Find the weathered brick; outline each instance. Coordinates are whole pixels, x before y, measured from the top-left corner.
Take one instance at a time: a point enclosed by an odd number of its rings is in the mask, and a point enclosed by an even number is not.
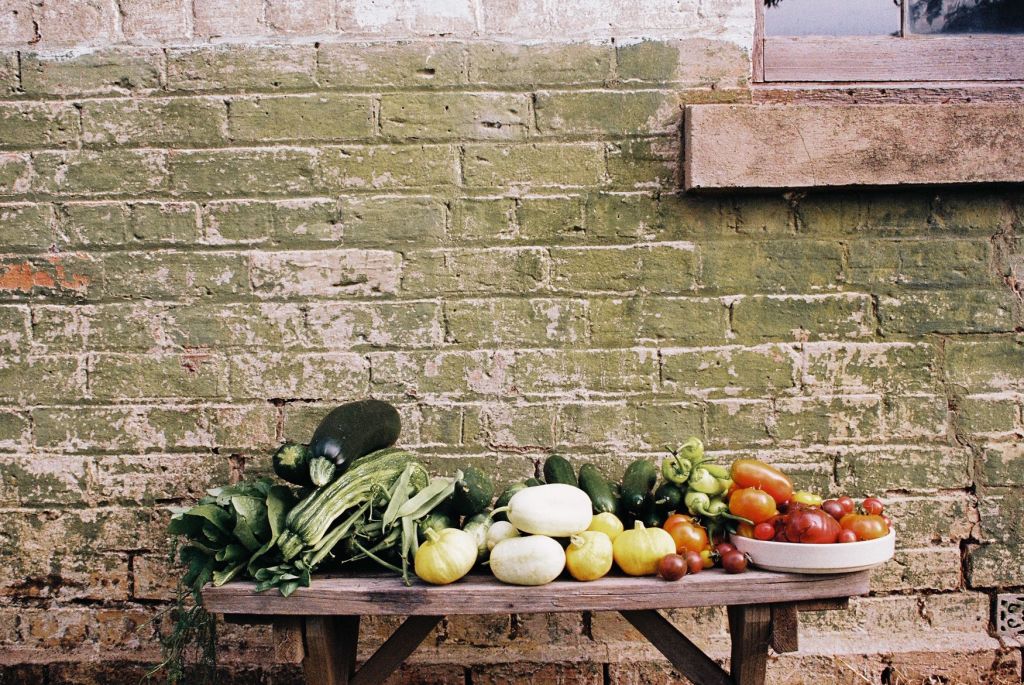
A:
[[[129,231],[130,240],[153,245],[193,245],[199,241],[200,234],[197,205],[191,203],[136,203],[131,205],[131,219]]]
[[[12,402],[20,406],[31,404],[58,402],[63,403],[83,396],[85,392],[85,360],[71,356],[41,355],[27,355],[18,357],[9,357],[0,369],[0,402],[8,403]]]
[[[420,403],[416,405],[418,416],[416,421],[419,435],[418,444],[423,445],[460,445],[464,442],[465,408],[441,404],[436,405]]]
[[[506,43],[472,44],[468,46],[468,72],[470,83],[502,86],[526,85],[602,84],[610,77],[613,47],[608,43],[580,43],[565,44],[519,45]]]
[[[932,495],[923,497],[906,497],[894,495],[886,499],[887,514],[893,519],[898,541],[902,547],[917,547],[939,544],[957,544],[967,538],[974,536],[978,518],[978,512],[972,505],[969,496],[963,493]]]
[[[380,107],[381,133],[388,138],[473,140],[482,139],[521,140],[527,136],[530,124],[529,97],[521,94],[437,93],[396,94],[384,94]]]
[[[194,449],[214,446],[210,413],[204,409],[177,407],[77,407],[73,409],[41,408],[32,411],[36,446],[44,450],[63,453],[87,452],[138,452]]]
[[[554,448],[555,440],[555,428],[558,412],[557,408],[548,404],[538,405],[491,403],[481,408],[477,416],[467,422],[464,438],[468,444],[478,444],[494,450],[549,450]]]
[[[661,350],[662,366],[662,379],[666,387],[675,393],[682,392],[688,396],[715,395],[732,396],[778,394],[794,387],[794,376],[798,361],[795,350],[786,346],[770,346],[757,348],[687,349],[665,349]]]
[[[768,444],[771,440],[774,420],[770,403],[764,400],[732,398],[711,400],[706,405],[706,423],[708,436],[713,437],[715,447],[733,448]],[[667,444],[676,444],[690,434],[680,432],[675,439]]]
[[[423,145],[419,146],[352,146],[341,148],[331,148],[321,151],[319,162],[319,185],[326,190],[414,188],[449,185],[455,183],[456,153],[453,148],[443,145]]]
[[[30,442],[30,421],[27,413],[0,410],[0,450],[16,452],[24,450]]]
[[[451,644],[481,646],[507,645],[512,629],[513,616],[509,615],[467,615],[445,617],[443,639],[445,644]]]
[[[99,0],[83,0],[75,3],[57,3],[38,6],[33,17],[38,26],[38,32],[41,37],[46,37],[48,43],[56,45],[92,45],[116,42],[117,38],[117,8]]]
[[[661,194],[658,198],[658,205],[660,221],[651,223],[646,229],[653,240],[712,239],[736,236],[747,224],[739,218],[746,215],[742,211],[738,210],[735,203],[725,203],[722,198],[711,196],[699,196],[680,194]],[[765,219],[764,223],[766,231],[769,221]]]
[[[223,101],[215,98],[172,98],[168,99],[144,99],[98,100],[85,102],[81,110],[83,132],[82,139],[85,144],[98,146],[119,145],[154,147],[202,147],[226,143],[226,108]]]
[[[21,87],[27,95],[68,97],[122,94],[159,88],[163,57],[160,49],[128,47],[119,47],[85,52],[53,53],[23,53],[21,57]]]
[[[56,207],[56,244],[65,249],[77,249],[95,247],[118,246],[127,242],[131,224],[131,208],[129,204],[114,202],[77,202],[75,203],[62,203]]]
[[[1014,338],[990,339],[978,341],[950,341],[946,347],[946,366],[950,382],[964,391],[968,389],[975,392],[990,391],[994,392],[1009,391],[1024,392],[1024,378],[1010,371],[1024,367],[1024,337],[1018,336]]]
[[[843,611],[806,612],[801,618],[801,623],[806,625],[815,634],[836,635],[862,632],[883,631],[892,636],[912,635],[923,629],[935,635],[944,634],[953,639],[955,634],[984,633],[988,622],[988,596],[971,591],[921,596],[890,596],[853,598],[850,602],[850,609]]]
[[[20,87],[19,64],[19,57],[17,51],[0,51],[0,95],[9,95],[17,91]]]
[[[330,0],[272,0],[266,6],[266,21],[269,27],[278,33],[298,33],[304,35],[312,35],[334,31],[334,21]]]
[[[313,187],[315,156],[311,151],[293,149],[243,150],[185,151],[171,153],[168,164],[171,180],[170,187],[175,193],[208,197],[227,197],[243,195],[286,195],[309,193]]]
[[[229,103],[229,128],[232,139],[241,142],[270,142],[295,140],[306,141],[330,141],[369,138],[374,132],[370,97],[323,93],[314,95],[282,96],[270,96],[232,99]]]
[[[883,391],[906,393],[938,390],[940,378],[936,368],[935,352],[930,345],[923,343],[809,343],[803,346],[806,362],[802,374],[801,384],[815,392],[858,394]]]
[[[474,685],[495,685],[499,683],[518,682],[530,682],[559,683],[559,685],[601,685],[603,681],[603,671],[600,664],[585,661],[566,663],[515,661],[516,662],[479,665],[473,665],[469,668]]]
[[[143,42],[149,40],[169,42],[191,38],[190,28],[192,8],[185,0],[123,0],[119,8],[122,15],[122,29],[126,38],[134,42]]]
[[[89,377],[90,393],[97,399],[162,398],[223,397],[227,389],[227,364],[223,358],[206,351],[175,354],[143,355],[113,354],[107,353],[93,355]]]
[[[882,432],[882,403],[879,397],[870,395],[856,396],[825,396],[809,398],[781,398],[777,403],[778,414],[772,428],[772,434],[782,441],[800,443],[804,445],[870,441]]]
[[[809,293],[833,290],[844,280],[841,248],[837,243],[774,240],[769,242],[744,242],[739,250],[723,244],[708,245],[702,252],[702,285],[706,288],[734,293],[764,292],[773,294],[790,293]]]
[[[500,146],[477,144],[466,145],[463,166],[463,174],[466,186],[475,187],[538,186],[584,186],[599,184],[605,176],[604,152],[601,145],[590,143],[540,143],[508,146]]]
[[[739,340],[752,342],[775,341],[831,340],[870,337],[874,331],[870,300],[867,296],[855,294],[837,295],[763,296],[744,297],[733,304],[732,325]]]
[[[874,592],[937,590],[955,590],[962,586],[962,561],[959,547],[940,548],[900,549],[896,551],[894,558],[882,566],[872,571],[871,583]]]
[[[446,236],[446,206],[437,199],[426,197],[356,197],[341,198],[340,207],[342,231],[342,243],[348,247],[367,247],[390,248],[397,246],[428,247],[444,243]]]
[[[498,221],[490,221],[499,239],[513,239],[517,242],[551,244],[605,242],[599,239],[595,241],[588,233],[584,215],[585,207],[585,196],[580,195],[527,196],[517,200],[512,213],[512,225],[503,224]]]
[[[1019,403],[1017,397],[1005,397],[1001,395],[995,397],[985,396],[972,396],[960,398],[957,404],[957,412],[953,419],[957,428],[974,435],[981,434],[995,435],[1009,433],[1015,430],[1018,426],[1018,409]]]
[[[518,353],[516,358],[515,379],[516,388],[525,395],[563,395],[567,392],[582,392],[611,393],[652,391],[657,382],[659,370],[657,350],[651,349],[616,351],[578,351],[574,350],[523,352]]]
[[[203,497],[208,489],[228,482],[230,469],[224,457],[208,451],[200,454],[109,455],[94,459],[94,475],[90,484],[90,493],[97,504],[129,506],[134,505],[153,506],[159,502],[180,498],[194,500]]]
[[[1007,444],[990,444],[985,448],[979,476],[982,483],[991,486],[1024,486],[1024,445],[1017,443],[1009,443]]]
[[[366,395],[369,382],[369,364],[366,358],[356,354],[346,353],[294,353],[284,354],[275,352],[256,355],[234,355],[230,361],[230,395],[235,398],[271,398],[336,399]]]
[[[30,314],[28,308],[24,306],[11,305],[13,306],[0,306],[0,346],[0,350],[6,354],[12,354],[27,351],[30,343]]]
[[[141,195],[166,190],[168,183],[167,153],[159,150],[117,150],[101,151],[80,150],[69,152],[39,152],[32,157],[35,174],[33,189],[41,193],[74,196],[116,195]]]
[[[988,237],[1009,225],[1012,220],[1013,213],[1004,196],[985,189],[966,189],[950,189],[932,198],[932,213],[929,219],[936,227],[959,234],[973,234]]]
[[[505,249],[485,250],[436,250],[412,252],[406,255],[401,287],[403,292],[412,295],[434,296],[438,293],[513,293],[534,292],[544,287],[549,269],[546,252],[541,248]]]
[[[944,240],[929,237],[923,240],[903,241],[853,241],[849,247],[849,284],[876,287],[882,284],[897,284],[909,287],[935,287],[942,284],[951,287],[966,287],[990,285],[994,282],[990,264],[992,259],[990,243],[978,241]]]
[[[640,81],[674,83],[682,83],[687,87],[710,86],[716,89],[742,87],[748,83],[750,74],[749,54],[734,43],[722,40],[711,40],[700,38],[692,38],[672,41],[648,40],[616,46],[616,70],[618,79],[627,82]]]
[[[194,91],[224,90],[235,91],[268,91],[316,87],[317,54],[314,45],[248,45],[237,44],[226,46],[206,46],[169,49],[167,55],[167,88],[171,90]]]
[[[681,151],[676,137],[658,137],[654,138],[629,139],[618,142],[605,143],[608,182],[614,187],[631,190],[671,189],[679,187],[681,179],[679,165]]]
[[[864,446],[855,451],[840,453],[836,463],[836,478],[840,491],[855,496],[881,495],[888,491],[914,491],[965,488],[971,484],[971,467],[972,457],[969,451],[961,448],[937,447],[932,448],[901,446],[880,448]]]
[[[681,124],[682,110],[674,94],[668,92],[647,90],[637,91],[539,92],[535,104],[538,130],[544,134],[569,134],[630,135],[667,134],[677,130]]]
[[[249,38],[266,33],[268,28],[261,20],[264,0],[206,0],[194,5],[194,33],[197,38],[207,39],[224,36],[244,36]]]
[[[269,296],[288,296],[373,295],[394,293],[398,288],[401,257],[398,253],[378,250],[325,250],[317,251],[261,252],[250,256],[250,280],[257,294]]]
[[[423,87],[437,88],[460,84],[463,80],[463,45],[433,41],[416,41],[418,42],[384,44],[324,43],[319,47],[317,79],[322,86],[331,88],[360,89]]]
[[[4,246],[4,252],[27,250],[42,252],[48,249],[54,241],[50,206],[45,204],[0,204],[0,245]]]
[[[457,243],[478,244],[496,244],[500,245],[528,243],[534,242],[522,235],[515,221],[517,202],[510,198],[460,198],[451,205],[451,239]]]
[[[247,453],[247,465],[263,466],[266,472],[270,471],[269,464],[271,451],[280,444],[277,435],[278,409],[267,403],[252,405],[218,407],[214,409],[214,433],[215,443],[223,450],[239,449]]]
[[[702,436],[702,423],[703,409],[698,404],[674,404],[646,403],[637,405],[633,410],[633,416],[636,423],[637,436],[648,449],[660,452],[668,446],[674,447],[687,437],[693,435]]]
[[[905,395],[896,397],[886,397],[883,406],[883,416],[886,434],[890,435],[894,441],[907,440],[940,439],[948,435],[950,415],[946,398],[942,396],[930,396],[924,395],[910,396]]]
[[[504,298],[484,300],[453,300],[445,303],[445,332],[450,342],[472,346],[488,345],[562,346],[582,344],[588,337],[588,319],[586,301],[569,299],[519,299]]]
[[[111,253],[103,257],[104,282],[102,291],[108,297],[148,297],[158,299],[173,299],[185,295],[201,297],[249,292],[247,261],[244,255],[224,253],[150,252]]]
[[[14,257],[0,258],[0,292],[5,298],[30,299],[42,296],[56,300],[78,299],[96,291],[101,280],[101,267],[96,260],[83,254],[63,253],[41,258],[33,257],[24,258]]]
[[[1024,556],[1021,552],[1021,541],[1024,537],[1024,499],[1019,488],[994,487],[982,489],[979,496],[980,532],[981,545],[971,548],[968,554],[968,570],[971,587],[1014,586],[1024,582]]]
[[[251,348],[262,347],[277,348],[308,347],[303,313],[297,304],[216,304],[192,303],[187,305],[174,306],[160,312],[160,324],[161,341],[167,345],[176,345],[185,348]]]
[[[634,297],[627,299],[591,299],[590,310],[591,332],[595,345],[620,344],[623,339],[639,342],[658,342],[671,341],[679,344],[718,345],[727,343],[728,309],[721,301],[711,299],[689,298]]]
[[[74,352],[84,350],[127,349],[146,350],[163,343],[164,337],[161,328],[162,308],[144,303],[132,304],[84,305],[71,307],[59,305],[34,306],[32,316],[33,347],[49,352]]]
[[[928,193],[902,190],[895,192],[880,192],[867,194],[841,191],[811,194],[794,204],[799,233],[811,236],[846,235],[864,236],[867,229],[872,236],[902,237],[907,234],[928,229],[933,196]]]
[[[1019,314],[1015,313],[1019,305],[1008,291],[958,289],[958,291],[900,292],[881,297],[879,303],[879,315],[882,331],[886,333],[917,335],[932,333],[954,334],[959,333],[1013,332],[1019,324]]]
[[[440,303],[432,302],[362,303],[313,303],[308,306],[305,316],[306,326],[303,336],[306,345],[334,350],[368,346],[375,348],[424,348],[437,347],[443,342],[444,332],[442,313]]]
[[[0,104],[0,146],[6,149],[34,147],[49,148],[68,147],[77,143],[78,133],[78,114],[73,107],[62,104],[38,103]]]
[[[696,290],[698,281],[699,258],[695,246],[690,243],[669,243],[633,247],[559,248],[551,249],[553,289],[561,291],[634,291],[675,294]]]
[[[28,154],[10,153],[0,153],[0,195],[10,196],[26,194],[30,189],[32,181],[31,177],[32,171]]]
[[[68,455],[36,454],[0,454],[3,475],[0,479],[0,502],[2,506],[15,507],[79,506],[87,503],[89,459],[72,457]],[[31,546],[24,552],[32,551],[31,547],[45,545],[46,541],[30,542],[11,537],[4,540],[0,538],[0,558],[6,555],[5,543],[25,542]]]
[[[567,447],[603,450],[613,450],[621,454],[640,447],[640,441],[646,439],[649,434],[646,430],[638,430],[637,425],[639,409],[627,406],[619,401],[599,404],[568,404],[559,407],[556,431],[556,450]]]
[[[37,554],[26,564],[21,566],[22,575],[0,580],[0,596],[6,595],[17,599],[48,600],[55,605],[53,610],[60,611],[60,602],[74,603],[77,599],[110,602],[120,602],[128,599],[129,587],[128,555],[120,553],[99,553],[92,551],[79,554],[72,549],[55,552],[51,550],[33,550]],[[22,632],[22,640],[29,642],[29,638],[39,636],[34,631],[36,626],[27,621],[25,625],[32,626]]]
[[[368,355],[372,369],[372,390],[396,395],[407,395],[411,397],[485,395],[508,396],[513,382],[512,368],[514,361],[513,354],[504,351],[492,352],[426,352],[372,353]]]
[[[645,240],[659,241],[657,234],[665,219],[659,199],[646,194],[640,195],[605,194],[588,194],[584,213],[583,226],[587,242],[618,243]]]
[[[137,555],[132,558],[132,574],[131,595],[133,599],[170,601],[175,597],[176,585],[174,577],[177,573],[175,565],[162,556],[150,555]]]

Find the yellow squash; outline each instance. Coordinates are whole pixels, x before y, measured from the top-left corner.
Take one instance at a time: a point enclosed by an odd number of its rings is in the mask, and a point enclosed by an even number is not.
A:
[[[634,529],[625,531],[617,536],[613,544],[614,560],[626,574],[636,576],[652,575],[657,573],[658,562],[667,554],[674,554],[676,550],[675,542],[668,532],[660,528],[645,528],[642,522],[636,521]]]
[[[624,528],[622,523],[613,513],[605,512],[594,515],[588,530],[602,532],[606,534],[612,542],[617,536],[623,532]]]
[[[605,533],[594,531],[585,531],[571,537],[570,544],[566,550],[566,567],[571,575],[578,581],[589,581],[599,579],[608,573],[613,563],[613,543]]]
[[[465,531],[453,528],[446,528],[438,532],[432,529],[426,531],[427,540],[421,545],[416,553],[414,567],[416,575],[425,582],[437,585],[449,584],[465,576],[476,563],[478,551],[477,543],[472,534]]]

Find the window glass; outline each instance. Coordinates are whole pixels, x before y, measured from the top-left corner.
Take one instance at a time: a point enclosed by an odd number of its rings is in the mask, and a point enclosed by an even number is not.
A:
[[[877,36],[900,35],[901,7],[893,0],[765,0],[764,18],[765,36],[829,35],[840,36],[869,35]],[[1011,0],[1023,4],[1024,0]]]
[[[910,12],[909,29],[914,33],[923,34],[944,33],[948,34],[963,33],[1024,33],[1024,0],[908,0]]]

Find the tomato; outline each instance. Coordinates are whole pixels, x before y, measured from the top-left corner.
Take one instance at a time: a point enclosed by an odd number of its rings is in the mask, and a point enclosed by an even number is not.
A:
[[[723,556],[729,552],[737,549],[732,544],[728,543],[720,543],[715,547],[715,551],[719,556]]]
[[[812,506],[820,506],[823,502],[822,496],[806,491],[795,491],[789,501]]]
[[[750,487],[735,491],[729,500],[729,509],[732,514],[752,521],[755,525],[770,518],[778,513],[775,499],[768,493],[757,488]]]
[[[891,520],[888,516],[883,514],[882,517],[887,527],[887,528],[892,529],[893,525]]]
[[[831,499],[823,502],[820,508],[838,521],[840,519],[847,513],[842,506],[837,500]]]
[[[687,562],[680,554],[669,554],[662,557],[658,564],[658,575],[669,581],[675,581],[684,577],[687,572]]]
[[[837,537],[837,543],[848,543],[857,541],[857,536],[852,530],[844,529],[840,531]]]
[[[676,514],[668,518],[663,527],[672,537],[676,545],[676,553],[681,554],[688,550],[698,552],[708,547],[709,539],[706,530],[691,518]]]
[[[752,538],[754,537],[754,525],[744,522],[740,522],[737,526],[736,534],[741,537]]]
[[[847,514],[854,512],[855,508],[855,502],[851,497],[847,496],[843,496],[837,499],[837,501],[843,508]]]
[[[741,573],[747,570],[748,562],[747,556],[738,550],[734,550],[722,556],[722,565],[725,572],[730,574]]]
[[[688,551],[683,555],[686,561],[689,573],[692,574],[698,573],[704,569],[704,561],[699,553],[692,551]]]
[[[737,491],[746,488],[756,488],[768,493],[778,505],[791,499],[794,491],[792,482],[783,472],[775,467],[756,459],[740,459],[733,462],[731,470],[731,475]]]
[[[799,509],[788,515],[784,528],[786,538],[791,542],[814,544],[830,544],[836,542],[837,537],[842,528],[834,518],[821,509]]]
[[[866,499],[862,502],[861,507],[865,514],[872,515],[880,515],[884,510],[884,506],[878,498],[871,497]]]
[[[886,536],[889,532],[889,527],[882,516],[872,515],[848,514],[841,519],[840,526],[844,529],[850,530],[854,532],[859,540],[870,540],[880,538]]]
[[[775,535],[775,527],[771,521],[765,521],[755,525],[753,532],[753,537],[756,539],[765,541],[772,540]]]
[[[714,567],[715,563],[715,556],[712,550],[710,548],[703,550],[699,553],[704,569],[708,569]]]

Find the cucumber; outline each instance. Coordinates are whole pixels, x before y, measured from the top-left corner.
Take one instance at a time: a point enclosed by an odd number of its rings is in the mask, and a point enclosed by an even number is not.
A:
[[[543,466],[544,481],[549,484],[554,483],[560,483],[574,486],[578,486],[578,482],[574,469],[568,460],[558,454],[553,454],[548,457]]]
[[[645,499],[640,515],[638,516],[638,520],[642,521],[645,527],[650,528],[657,528],[661,526],[663,518],[658,511],[653,494]]]
[[[507,486],[499,495],[494,505],[494,509],[506,507],[512,496],[520,490],[527,488],[528,486],[525,481],[520,481]],[[492,517],[494,521],[507,520],[506,512],[500,512]]]
[[[591,500],[594,513],[615,512],[617,508],[617,502],[609,485],[595,465],[585,463],[580,469],[578,482],[580,488],[586,492]]]
[[[654,497],[655,504],[659,513],[666,516],[680,509],[683,505],[683,492],[679,487],[670,482],[664,482],[655,490]]]
[[[458,515],[470,517],[479,513],[490,505],[494,494],[494,486],[492,480],[478,468],[470,466],[464,469],[462,479],[456,483],[453,499],[454,507]]]
[[[387,402],[370,399],[344,404],[334,409],[324,417],[312,436],[309,447],[312,457],[323,457],[333,460],[343,472],[354,460],[392,445],[397,441],[401,428],[400,416],[395,408]]]
[[[543,481],[535,477],[531,477],[525,481],[526,487],[533,487],[543,485],[544,483]]]
[[[289,441],[282,444],[272,457],[272,464],[275,474],[282,479],[293,484],[303,486],[312,486],[313,482],[310,477],[309,464],[311,457],[309,449],[304,445]]]
[[[657,470],[653,463],[644,459],[639,459],[630,464],[625,471],[622,482],[622,502],[625,509],[630,512],[636,514],[640,513],[645,501],[657,479]]]

